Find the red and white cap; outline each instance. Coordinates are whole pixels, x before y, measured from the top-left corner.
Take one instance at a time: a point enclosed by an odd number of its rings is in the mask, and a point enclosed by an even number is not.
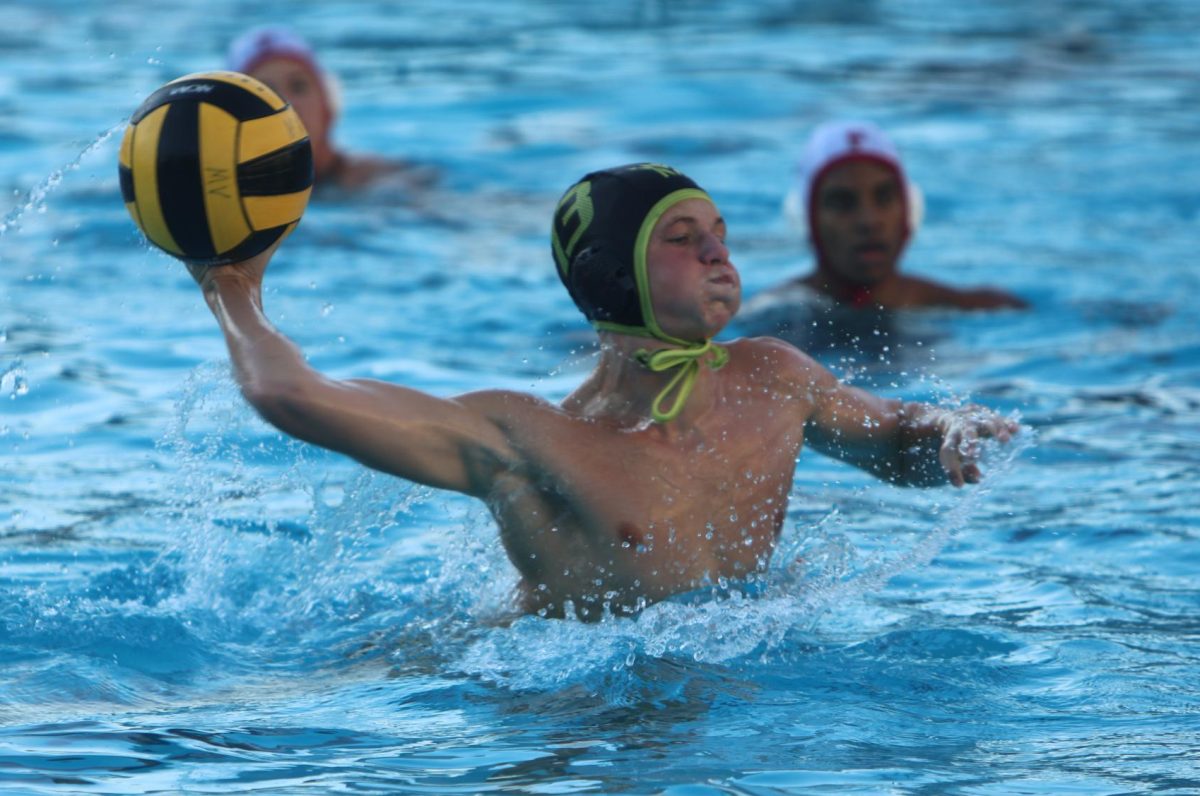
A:
[[[798,161],[793,184],[784,202],[785,214],[814,241],[815,206],[814,200],[823,178],[830,170],[847,161],[864,160],[880,163],[893,171],[901,182],[908,221],[906,237],[911,236],[919,225],[923,215],[924,205],[920,191],[907,177],[895,145],[878,126],[866,121],[843,120],[824,123],[812,133]]]

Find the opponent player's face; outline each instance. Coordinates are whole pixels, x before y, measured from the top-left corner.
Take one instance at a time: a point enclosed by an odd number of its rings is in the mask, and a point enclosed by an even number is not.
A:
[[[866,160],[851,160],[834,167],[822,178],[815,197],[815,243],[820,247],[823,264],[837,276],[854,284],[867,285],[876,284],[895,272],[905,238],[906,212],[901,181],[895,172],[883,164]]]
[[[332,118],[325,90],[316,75],[304,65],[290,58],[269,58],[255,67],[252,76],[269,86],[294,108],[315,147],[324,144]]]
[[[697,340],[712,337],[728,323],[740,307],[741,291],[740,278],[725,244],[726,224],[715,206],[705,199],[687,199],[670,207],[656,223],[647,245],[647,275],[656,319],[665,333],[684,339]]]

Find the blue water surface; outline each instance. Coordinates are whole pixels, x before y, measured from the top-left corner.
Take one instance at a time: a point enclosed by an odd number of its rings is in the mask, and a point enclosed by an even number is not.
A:
[[[74,2],[0,2],[0,606],[0,793],[657,793],[674,795],[807,793],[1026,794],[1200,793],[1200,333],[1195,245],[1200,206],[1200,74],[1194,57],[1200,19],[1191,0],[944,3],[933,0],[510,2]],[[441,176],[427,192],[385,186],[362,197],[316,200],[271,267],[265,303],[273,319],[329,374],[390,379],[445,396],[492,385],[561,399],[593,362],[592,336],[554,276],[547,239],[549,214],[561,190],[590,169],[650,158],[683,168],[713,194],[730,223],[730,244],[749,296],[808,267],[804,241],[779,213],[797,151],[812,126],[836,115],[872,118],[893,134],[927,199],[927,216],[904,262],[908,271],[957,284],[1002,284],[1033,303],[1028,313],[909,312],[811,338],[811,352],[846,379],[884,394],[988,405],[1022,419],[1020,441],[986,456],[987,479],[974,489],[896,489],[810,451],[800,458],[783,542],[758,593],[675,600],[596,625],[529,617],[501,622],[515,578],[486,511],[465,498],[411,486],[279,435],[246,408],[232,383],[221,336],[184,268],[140,239],[120,200],[115,153],[128,114],[160,83],[219,65],[226,42],[248,24],[283,20],[310,38],[341,80],[347,109],[337,135],[349,149],[420,161]]]

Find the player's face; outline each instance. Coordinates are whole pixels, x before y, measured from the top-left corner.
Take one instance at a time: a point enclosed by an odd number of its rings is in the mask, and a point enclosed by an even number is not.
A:
[[[324,88],[319,79],[307,66],[293,59],[279,57],[265,60],[254,69],[252,76],[269,86],[294,108],[315,147],[323,144],[327,139],[332,117],[329,101]]]
[[[852,160],[835,166],[822,179],[815,196],[814,235],[824,265],[840,278],[858,285],[873,285],[895,273],[905,238],[906,212],[902,186],[898,175],[890,168],[880,163],[866,160]]]
[[[709,201],[697,198],[684,200],[670,207],[656,223],[647,246],[647,275],[656,319],[665,333],[682,339],[697,340],[710,338],[722,329],[739,309],[741,296],[740,276],[730,260],[729,251],[725,245],[726,225],[717,208]]]

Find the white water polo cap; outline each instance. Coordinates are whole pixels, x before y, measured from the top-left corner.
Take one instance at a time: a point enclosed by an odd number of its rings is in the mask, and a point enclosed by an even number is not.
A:
[[[924,212],[923,197],[918,187],[907,177],[895,145],[879,127],[869,122],[844,120],[826,123],[814,130],[807,142],[795,169],[793,184],[784,201],[784,215],[813,242],[814,200],[823,178],[831,169],[847,161],[858,160],[874,161],[891,169],[902,183],[907,219],[906,239],[912,236],[920,225]]]

